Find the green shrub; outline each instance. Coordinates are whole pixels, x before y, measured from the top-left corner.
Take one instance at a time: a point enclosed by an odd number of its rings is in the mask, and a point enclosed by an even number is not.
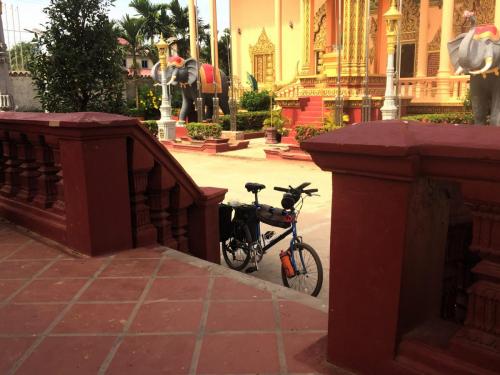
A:
[[[464,112],[466,113],[451,113],[429,114],[425,114],[409,116],[406,116],[401,119],[405,120],[409,120],[425,122],[432,123],[438,123],[461,124],[473,124],[473,117],[471,113]]]
[[[263,125],[265,127],[275,128],[280,135],[285,136],[288,134],[288,129],[284,127],[289,123],[288,119],[282,115],[282,111],[280,110],[278,111],[272,111],[270,115],[264,120]]]
[[[126,112],[125,114],[129,116],[136,117],[144,117],[144,111],[140,109],[136,108],[127,108]]]
[[[264,120],[269,116],[269,111],[258,111],[254,112],[246,112],[238,113],[236,118],[238,131],[260,131],[262,128]],[[219,122],[223,130],[230,130],[230,115],[224,115],[219,118]]]
[[[244,109],[250,111],[262,111],[266,110],[270,108],[271,100],[271,96],[268,90],[263,91],[259,92],[251,91],[245,91],[240,99],[240,106]]]
[[[296,133],[295,138],[299,144],[306,140],[310,138],[324,133],[328,130],[324,127],[317,127],[310,125],[302,125],[300,126],[296,126],[295,129]]]
[[[149,131],[152,135],[156,137],[158,134],[158,125],[156,120],[146,120],[148,121],[143,121],[141,122]]]
[[[222,132],[222,128],[219,124],[207,123],[201,123],[193,122],[186,125],[188,134],[192,139],[199,140],[203,140],[211,138],[220,138]]]
[[[138,87],[139,101],[139,108],[144,114],[145,119],[152,119],[159,118],[160,114],[159,108],[161,104],[161,89],[156,86],[152,88],[147,85],[143,85]]]

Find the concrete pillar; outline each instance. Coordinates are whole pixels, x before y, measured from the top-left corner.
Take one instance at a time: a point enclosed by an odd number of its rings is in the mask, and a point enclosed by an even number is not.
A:
[[[450,96],[449,88],[450,66],[450,60],[448,52],[447,43],[453,38],[453,22],[454,0],[443,0],[442,13],[442,26],[441,33],[440,56],[439,70],[437,75],[439,79],[437,87],[437,94],[440,99],[445,100]]]
[[[500,0],[496,0],[495,7],[495,19],[494,21],[496,26],[499,27],[500,27]]]
[[[325,53],[328,53],[332,51],[332,46],[335,40],[336,30],[336,26],[337,24],[335,14],[335,5],[334,0],[326,0],[326,32],[325,49]]]
[[[210,0],[211,34],[211,62],[217,72],[218,66],[218,44],[217,21],[217,15],[216,0]]]
[[[429,0],[420,0],[420,17],[418,43],[417,68],[417,77],[423,77],[427,76],[427,62],[428,46],[427,42],[428,34],[428,18]]]
[[[275,74],[276,72],[275,79],[276,82],[282,82],[282,0],[274,0],[274,18],[276,33],[276,40],[275,57],[276,67]]]
[[[188,4],[189,14],[189,22],[190,44],[190,56],[198,60],[197,37],[198,37],[197,32],[197,11],[196,7],[195,0],[189,0]]]

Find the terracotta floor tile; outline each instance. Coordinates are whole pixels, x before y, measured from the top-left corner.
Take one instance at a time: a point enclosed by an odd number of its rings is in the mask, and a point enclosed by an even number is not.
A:
[[[0,279],[4,279],[17,278],[21,279],[30,278],[48,264],[50,261],[46,260],[34,261],[25,260],[9,261],[5,261],[0,262]]]
[[[30,304],[26,305],[18,304],[10,304],[0,309],[0,334],[37,334],[43,332],[63,309],[65,305],[63,304],[52,304],[48,305],[38,304]]]
[[[16,244],[4,244],[0,242],[0,259],[3,258],[5,258],[9,256],[13,253],[17,251],[18,251],[21,246],[22,245]]]
[[[63,260],[60,260],[53,264],[50,268],[40,275],[40,277],[88,277],[93,276],[104,263],[104,259],[67,259]]]
[[[123,251],[119,252],[115,255],[115,258],[120,259],[139,258],[143,258],[158,259],[162,257],[164,251],[157,248],[138,248],[127,251]]]
[[[106,277],[150,277],[158,264],[159,260],[153,259],[114,259],[99,276]]]
[[[215,281],[214,288],[212,294],[212,299],[218,299],[222,300],[227,299],[260,299],[271,298],[271,293],[240,283],[232,279],[227,278],[223,277],[218,277]]]
[[[58,280],[51,279],[49,280],[35,280],[12,300],[17,303],[28,302],[69,302],[88,280],[76,279],[66,279]]]
[[[24,352],[28,349],[33,342],[34,342],[35,338],[0,338],[0,374],[5,374],[14,364],[17,359],[21,357]]]
[[[163,374],[184,374],[189,372],[193,353],[196,340],[196,336],[186,335],[175,335],[173,336],[152,336],[126,337],[117,352],[106,373],[107,375],[114,374],[120,375],[131,374],[150,375]]]
[[[70,337],[47,337],[25,362],[15,375],[29,374],[72,375],[79,375],[96,374],[110,350],[112,345],[116,337]]]
[[[208,278],[198,277],[188,278],[156,279],[153,283],[152,287],[147,297],[147,300],[172,300],[195,299],[202,299],[206,296],[208,283]]]
[[[237,302],[211,302],[209,310],[207,324],[207,331],[222,330],[274,330],[276,326],[273,310],[273,306],[271,301],[239,301]]]
[[[53,332],[62,333],[121,333],[135,305],[131,304],[74,304],[71,308],[64,316],[61,322],[54,328]]]
[[[199,328],[203,305],[202,302],[151,302],[142,305],[135,319],[131,328],[131,332],[137,332],[148,333],[152,332],[189,331],[196,332]]]
[[[331,367],[326,361],[327,339],[326,332],[325,334],[295,333],[290,334],[284,334],[283,336],[286,358],[288,371],[296,373],[331,373]]]
[[[26,246],[25,246],[20,250],[16,252],[7,259],[17,259],[52,259],[62,254],[63,253],[59,250],[37,242],[33,242]]]
[[[138,300],[142,293],[148,282],[148,279],[136,279],[118,278],[116,279],[96,279],[83,294],[80,298],[81,301],[134,301]]]
[[[13,231],[10,231],[0,234],[0,243],[5,244],[16,244],[20,245],[26,243],[26,242],[31,240],[32,239],[27,236],[25,236]]]
[[[10,296],[23,285],[26,281],[24,280],[0,280],[0,302],[5,300],[6,299]]]
[[[194,266],[186,263],[174,260],[168,259],[162,265],[158,273],[158,276],[187,276],[191,277],[194,276],[208,276],[209,272],[207,268],[199,267]]]
[[[292,301],[279,301],[279,305],[281,320],[281,328],[285,330],[305,330],[309,329],[320,330],[327,330],[328,326],[328,314]]]
[[[274,333],[272,334],[228,334],[206,335],[203,340],[198,369],[198,373],[224,374],[227,373],[277,373],[280,371],[276,337]]]

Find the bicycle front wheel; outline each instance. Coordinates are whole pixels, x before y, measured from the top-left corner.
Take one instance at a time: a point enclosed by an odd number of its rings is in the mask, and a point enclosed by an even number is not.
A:
[[[287,287],[313,296],[317,296],[321,289],[323,281],[323,270],[320,258],[315,250],[309,245],[305,243],[297,243],[294,248],[293,255],[296,267],[296,274],[292,277],[288,277],[283,267],[281,270],[283,284]]]
[[[244,269],[250,261],[250,249],[249,249],[252,239],[248,226],[245,224],[240,227],[240,231],[244,235],[246,243],[233,237],[222,243],[222,251],[224,259],[229,268],[239,271]]]

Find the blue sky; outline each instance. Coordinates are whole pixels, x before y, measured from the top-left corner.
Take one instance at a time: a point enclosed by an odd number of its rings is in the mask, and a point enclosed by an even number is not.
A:
[[[36,28],[41,29],[40,24],[43,24],[47,20],[42,10],[49,4],[49,0],[4,0],[4,6],[7,6],[7,20],[5,12],[2,16],[5,30],[7,21],[10,30],[12,27],[12,20],[11,5],[14,10],[14,18],[16,29],[17,29],[18,22],[16,9],[19,9],[19,22],[21,33],[16,33],[15,37],[17,42],[21,37],[22,41],[31,39],[30,34],[23,30],[26,29],[32,30]],[[229,0],[217,0],[218,29],[221,31],[229,25]],[[119,19],[126,14],[134,15],[134,9],[127,7],[131,0],[115,0],[115,6],[110,9],[110,17],[114,19]],[[200,15],[207,23],[209,20],[209,0],[196,0],[200,11]],[[5,35],[7,44],[13,44],[14,40],[14,33],[10,31],[9,35]],[[183,6],[187,5],[187,0],[178,0]],[[151,0],[154,2],[166,2],[159,0]]]

